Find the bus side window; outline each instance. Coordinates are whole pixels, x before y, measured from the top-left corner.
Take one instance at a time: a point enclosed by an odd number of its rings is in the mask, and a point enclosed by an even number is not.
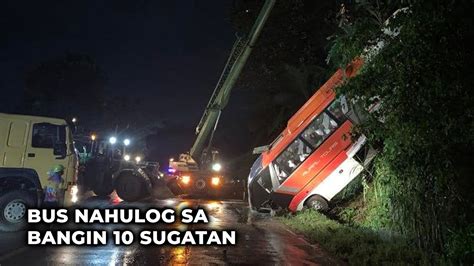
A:
[[[332,119],[329,115],[324,112],[320,115],[303,131],[302,136],[313,148],[317,148],[338,126],[337,122]]]
[[[335,100],[328,108],[328,111],[340,122],[344,121],[346,119],[345,116],[350,110],[348,103],[345,96],[341,96]]]
[[[300,164],[311,154],[312,150],[308,145],[306,145],[299,137],[291,143],[276,159],[274,165],[275,171],[277,175],[279,181],[282,182],[293,173],[293,171],[297,169]]]
[[[278,178],[279,178],[279,180],[283,179],[284,180],[287,176],[287,174],[283,171],[280,170],[277,164],[275,164],[274,167],[276,173]]]

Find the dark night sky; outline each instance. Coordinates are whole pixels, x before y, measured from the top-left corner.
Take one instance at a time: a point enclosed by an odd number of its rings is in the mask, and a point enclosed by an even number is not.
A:
[[[232,0],[207,1],[187,0],[170,1],[128,0],[93,0],[65,1],[61,0],[45,1],[8,0],[2,2],[0,13],[0,86],[2,93],[0,100],[0,111],[13,112],[22,100],[23,79],[25,71],[42,61],[63,55],[67,52],[88,54],[95,58],[108,77],[107,91],[111,95],[134,95],[155,106],[157,119],[174,121],[178,127],[186,128],[187,132],[179,139],[174,138],[174,142],[179,143],[177,153],[183,148],[188,149],[192,142],[193,129],[197,123],[219,76],[234,40],[234,30],[231,25],[229,16]],[[238,116],[241,96],[233,94],[230,105],[224,114],[232,119]]]

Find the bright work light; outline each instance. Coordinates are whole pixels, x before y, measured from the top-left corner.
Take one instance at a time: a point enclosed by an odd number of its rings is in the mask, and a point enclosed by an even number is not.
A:
[[[216,163],[212,165],[212,170],[216,171],[216,172],[220,171],[222,167],[221,164],[217,163]]]

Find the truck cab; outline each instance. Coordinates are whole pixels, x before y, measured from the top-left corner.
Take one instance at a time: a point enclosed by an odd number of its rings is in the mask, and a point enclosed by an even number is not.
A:
[[[72,132],[66,121],[61,119],[46,117],[0,113],[0,231],[14,231],[22,229],[26,224],[26,211],[28,207],[40,207],[43,202],[43,189],[49,178],[48,172],[55,164],[64,166],[63,182],[61,187],[65,192],[60,204],[66,205],[71,203],[73,187],[76,182],[78,161],[73,141]]]

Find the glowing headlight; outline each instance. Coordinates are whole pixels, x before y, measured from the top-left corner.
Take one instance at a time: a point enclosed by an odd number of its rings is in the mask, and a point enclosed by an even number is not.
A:
[[[125,139],[124,138],[123,143],[125,146],[129,146],[130,144],[130,139]]]
[[[212,177],[211,180],[211,184],[215,186],[218,186],[220,183],[220,178],[218,177]]]
[[[220,171],[222,167],[221,164],[217,163],[216,163],[212,165],[212,170],[216,171],[216,172]]]
[[[76,203],[78,200],[78,187],[75,185],[71,187],[71,192],[70,190],[71,196],[71,202]]]
[[[183,176],[181,177],[181,181],[183,184],[187,184],[191,181],[191,177],[189,176]]]
[[[141,157],[140,156],[136,156],[135,159],[136,163],[139,163],[141,161]]]
[[[109,143],[113,145],[114,144],[117,142],[117,138],[113,136],[109,138]]]

